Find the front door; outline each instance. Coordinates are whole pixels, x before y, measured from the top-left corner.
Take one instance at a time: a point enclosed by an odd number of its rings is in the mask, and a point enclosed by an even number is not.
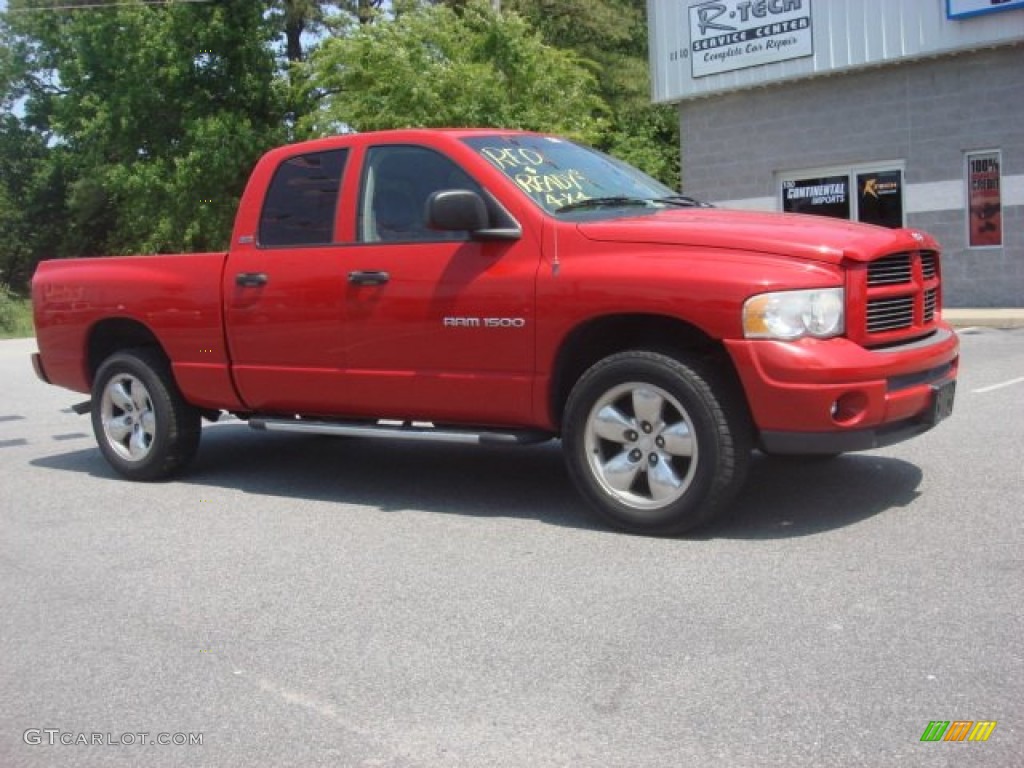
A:
[[[531,413],[534,364],[535,282],[541,246],[527,235],[515,241],[472,241],[467,233],[430,231],[426,225],[425,205],[432,192],[445,189],[470,189],[487,196],[478,184],[450,159],[429,148],[406,145],[370,146],[365,155],[356,221],[356,242],[347,254],[345,361],[348,402],[364,416],[501,425],[520,423]]]

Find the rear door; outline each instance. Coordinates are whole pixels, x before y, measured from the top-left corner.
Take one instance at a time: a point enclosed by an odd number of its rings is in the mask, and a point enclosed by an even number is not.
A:
[[[331,413],[345,400],[343,367],[345,346],[344,309],[347,293],[346,247],[339,240],[339,194],[350,150],[334,148],[297,154],[283,159],[272,174],[260,211],[257,233],[233,244],[224,280],[225,322],[236,385],[243,400],[255,411],[287,413]]]

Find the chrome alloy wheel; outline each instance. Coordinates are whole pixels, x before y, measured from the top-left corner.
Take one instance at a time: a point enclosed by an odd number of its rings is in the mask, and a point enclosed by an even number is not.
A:
[[[122,459],[129,462],[143,461],[151,452],[156,435],[157,424],[152,401],[149,391],[140,379],[130,374],[122,373],[111,378],[103,391],[101,403],[101,417],[104,436],[111,449]]]
[[[593,405],[586,422],[585,449],[592,474],[605,491],[621,503],[636,510],[660,510],[681,498],[693,482],[699,458],[698,445],[692,420],[678,400],[662,388],[647,383],[629,382],[610,389]]]

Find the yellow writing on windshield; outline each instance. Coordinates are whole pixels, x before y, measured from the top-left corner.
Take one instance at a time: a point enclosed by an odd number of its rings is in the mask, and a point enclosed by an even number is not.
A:
[[[540,152],[527,148],[506,148],[484,147],[480,152],[502,171],[525,166],[537,166],[542,165],[547,161]]]
[[[583,190],[581,182],[585,180],[583,174],[575,170],[559,173],[530,173],[530,168],[522,173],[516,174],[514,178],[517,184],[526,192],[536,194],[579,191]]]
[[[590,197],[584,190],[585,174],[577,169],[553,170],[558,167],[549,161],[541,152],[529,148],[513,147],[484,147],[480,151],[488,160],[516,182],[522,190],[552,210]]]
[[[555,210],[571,203],[589,198],[584,191],[581,182],[586,179],[580,171],[572,170],[563,173],[531,174],[527,168],[523,173],[517,174],[514,178],[518,186],[526,192],[543,201],[547,208]]]

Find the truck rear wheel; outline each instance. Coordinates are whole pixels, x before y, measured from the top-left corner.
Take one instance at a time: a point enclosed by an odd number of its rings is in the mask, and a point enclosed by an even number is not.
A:
[[[100,449],[107,461],[118,473],[132,480],[156,480],[170,476],[186,465],[196,454],[201,431],[200,412],[185,401],[177,387],[165,358],[156,350],[141,348],[117,353],[105,360],[97,371],[92,390],[92,426]]]
[[[744,482],[752,448],[751,431],[743,404],[731,383],[718,377],[712,368],[653,352],[629,351],[610,356],[594,365],[579,380],[568,398],[563,425],[563,442],[568,468],[578,488],[602,519],[616,527],[638,533],[661,535],[678,534],[705,522],[729,503]]]

